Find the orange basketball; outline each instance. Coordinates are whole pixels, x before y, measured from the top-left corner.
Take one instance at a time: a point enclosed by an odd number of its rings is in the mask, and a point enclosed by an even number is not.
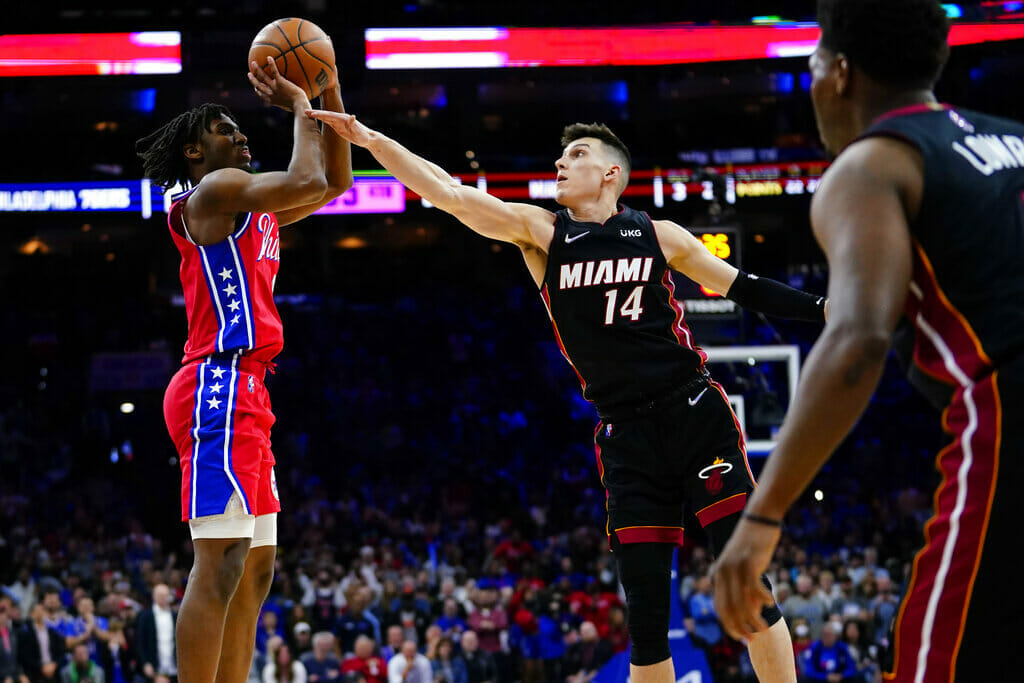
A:
[[[335,57],[332,42],[326,33],[311,21],[299,18],[286,18],[274,21],[261,29],[252,42],[248,57],[249,62],[256,61],[261,67],[265,65],[268,56],[273,57],[282,76],[302,88],[311,101],[322,93],[330,83],[335,63]]]

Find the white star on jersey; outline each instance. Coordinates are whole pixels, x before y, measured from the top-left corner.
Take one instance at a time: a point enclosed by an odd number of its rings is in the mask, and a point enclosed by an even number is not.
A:
[[[227,296],[234,296],[237,288],[234,284],[230,284],[223,290]]]
[[[238,323],[240,319],[240,315],[236,314],[231,320],[230,322],[233,326],[234,325]]]
[[[223,387],[219,382],[216,383],[210,386],[210,389],[211,393],[216,394],[220,393],[220,392]]]
[[[232,276],[232,271],[224,267],[218,275],[222,278],[222,281],[230,279]]]
[[[219,368],[215,367],[210,369],[214,379],[221,379],[226,370],[223,368]]]
[[[209,408],[214,409],[219,409],[221,401],[215,397],[207,401]]]
[[[232,300],[229,304],[229,308],[232,312],[236,312],[240,306],[240,302],[237,300]]]

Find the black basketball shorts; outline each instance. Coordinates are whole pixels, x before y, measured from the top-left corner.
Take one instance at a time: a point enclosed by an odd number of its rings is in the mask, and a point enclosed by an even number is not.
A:
[[[742,511],[755,484],[747,459],[741,430],[722,387],[713,381],[694,388],[671,403],[644,414],[615,419],[608,417],[599,422],[595,435],[596,456],[599,475],[607,496],[607,531],[610,545],[613,534],[619,543],[653,542],[682,544],[686,513],[691,513],[703,527]]]

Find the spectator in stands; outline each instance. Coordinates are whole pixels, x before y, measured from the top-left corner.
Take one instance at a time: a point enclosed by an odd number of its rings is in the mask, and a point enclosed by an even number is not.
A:
[[[443,603],[442,614],[434,623],[440,627],[443,635],[450,638],[457,644],[462,634],[468,627],[467,621],[460,616],[458,603],[454,597],[447,597]]]
[[[489,652],[480,649],[478,636],[475,631],[469,630],[464,633],[460,642],[462,650],[462,655],[466,665],[469,683],[496,683],[498,676],[495,660]]]
[[[111,636],[108,630],[108,623],[106,619],[95,615],[95,608],[93,599],[83,594],[77,598],[76,605],[77,617],[63,621],[61,631],[65,637],[65,643],[68,649],[73,651],[78,644],[85,644],[94,662],[99,662],[99,644],[108,642]]]
[[[813,641],[810,635],[810,628],[805,618],[801,617],[796,617],[789,622],[790,624],[794,653],[794,659],[800,669],[802,665],[801,655],[809,647]]]
[[[601,636],[609,641],[615,653],[623,652],[629,648],[629,638],[627,626],[625,608],[620,605],[614,605],[609,609],[606,630]]]
[[[880,642],[888,637],[889,628],[899,609],[900,599],[894,592],[891,580],[888,575],[876,575],[876,585],[877,593],[870,605],[870,610],[873,617],[873,626],[876,642]]]
[[[347,675],[357,673],[363,676],[367,683],[387,683],[388,669],[386,660],[374,654],[375,642],[367,636],[360,636],[355,641],[353,654],[345,659],[342,663],[342,672]]]
[[[8,598],[4,597],[0,602],[0,683],[29,683],[29,679],[23,671],[19,655],[18,634],[10,616],[13,602]]]
[[[426,657],[418,652],[416,642],[411,640],[406,640],[402,645],[401,651],[388,662],[387,670],[389,683],[431,683],[433,679],[433,674],[430,662]]]
[[[802,655],[803,665],[803,681],[827,681],[831,683],[856,683],[857,671],[857,663],[846,644],[840,639],[841,626],[832,621],[828,621],[823,626],[821,638],[814,641]]]
[[[301,659],[313,650],[313,637],[310,625],[304,621],[297,621],[292,631],[292,640],[290,644],[295,655]]]
[[[61,683],[105,683],[106,679],[103,669],[91,658],[88,645],[84,642],[79,642],[72,650],[71,660],[61,671]]]
[[[342,668],[341,663],[335,653],[336,640],[333,634],[323,630],[312,637],[312,650],[300,656],[300,660],[305,668],[307,675],[308,683],[337,683],[342,678]]]
[[[369,609],[373,596],[371,589],[365,586],[360,586],[354,590],[350,600],[343,614],[339,617],[335,628],[341,652],[346,653],[352,652],[356,638],[361,634],[377,640],[380,636],[380,623]]]
[[[541,603],[545,597],[549,599],[546,610],[538,606],[538,632],[539,654],[542,664],[542,681],[563,681],[562,666],[567,647],[563,633],[563,618],[561,602],[553,595],[541,595]]]
[[[516,575],[520,573],[524,561],[535,556],[535,550],[531,544],[523,539],[521,529],[513,528],[509,537],[498,544],[492,552],[490,560],[496,560],[502,562],[509,573]],[[485,563],[486,571],[488,563]]]
[[[392,600],[387,620],[388,624],[401,626],[403,631],[403,641],[408,640],[418,643],[423,639],[424,632],[430,621],[430,605],[416,596],[415,580],[411,577],[406,577],[403,581],[400,595]]]
[[[399,625],[393,625],[388,627],[387,632],[387,642],[381,648],[380,656],[386,661],[390,661],[390,659],[401,651],[401,646],[404,641],[404,629]]]
[[[166,584],[157,584],[152,591],[152,607],[139,613],[136,626],[136,641],[143,674],[152,683],[170,683],[171,679],[177,676],[176,655],[176,612],[171,609],[171,591]]]
[[[818,586],[814,593],[825,607],[827,613],[831,613],[836,612],[842,596],[838,585],[835,580],[835,575],[830,570],[823,570],[818,576]]]
[[[109,637],[105,642],[101,641],[97,644],[99,665],[104,669],[105,678],[108,683],[133,683],[135,679],[135,664],[137,657],[135,650],[127,639],[125,632],[125,624],[122,619],[116,617],[109,620]]]
[[[64,637],[55,629],[45,624],[46,611],[42,604],[37,602],[31,610],[31,618],[20,633],[18,646],[20,661],[24,672],[31,683],[55,683],[58,679],[65,652]]]
[[[494,657],[500,655],[502,648],[501,642],[502,632],[508,628],[508,617],[504,608],[498,600],[498,591],[493,587],[488,586],[477,590],[474,601],[474,608],[470,613],[467,620],[468,625],[475,633],[479,641],[479,648]]]
[[[18,606],[23,614],[29,615],[37,600],[37,594],[38,586],[31,573],[32,567],[28,564],[23,564],[19,569],[16,578],[12,583],[2,587],[4,593],[7,593]]]
[[[256,638],[255,649],[269,656],[269,652],[267,648],[267,642],[274,636],[284,639],[284,634],[283,629],[279,626],[277,613],[270,610],[266,610],[261,613],[259,625],[256,634]]]
[[[588,683],[595,677],[597,673],[612,656],[613,652],[609,643],[599,637],[596,626],[592,622],[586,621],[581,624],[577,639],[574,635],[567,652],[564,670],[568,673],[567,683]]]
[[[687,630],[694,636],[694,642],[706,649],[710,649],[720,641],[723,635],[714,606],[712,595],[712,583],[709,576],[705,575],[697,579],[693,592],[688,601],[689,612],[690,616],[686,621]]]
[[[279,636],[280,644],[273,653],[272,658],[268,650],[268,663],[264,666],[262,674],[262,683],[307,683],[307,671],[301,662],[292,658],[289,646]]]
[[[860,679],[864,683],[874,683],[876,668],[872,653],[878,650],[873,646],[866,645],[859,623],[855,620],[850,619],[843,622],[842,633],[842,640],[847,646],[855,662]]]
[[[340,601],[337,581],[333,577],[330,571],[325,568],[317,571],[315,583],[309,583],[301,603],[310,611],[310,621],[312,629],[318,632],[324,630],[331,630],[335,624],[338,606],[336,604],[336,600]]]
[[[65,622],[71,621],[70,617],[65,610],[61,601],[60,594],[60,589],[51,585],[43,588],[42,593],[41,601],[45,611],[44,621],[48,627],[57,630],[64,637]]]
[[[438,643],[435,656],[431,661],[434,683],[469,683],[468,674],[465,661],[455,653],[452,638],[445,636]]]
[[[432,624],[426,629],[424,641],[424,645],[422,649],[424,655],[429,659],[433,659],[436,655],[436,650],[443,636],[441,629],[436,624]]]
[[[812,578],[808,575],[802,572],[796,579],[796,592],[788,598],[781,605],[782,612],[788,618],[802,617],[806,619],[809,625],[812,639],[816,639],[821,636],[822,628],[828,613],[823,602],[814,594]]]
[[[859,618],[862,610],[861,603],[856,599],[855,586],[852,577],[845,573],[841,573],[838,580],[840,595],[833,607],[832,611],[839,614],[843,619],[852,618]]]

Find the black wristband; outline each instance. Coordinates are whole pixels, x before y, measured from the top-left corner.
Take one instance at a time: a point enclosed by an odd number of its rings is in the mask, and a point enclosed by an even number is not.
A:
[[[744,511],[741,516],[743,518],[753,522],[781,529],[782,525],[782,521]]]
[[[826,299],[794,288],[772,279],[759,277],[740,270],[726,296],[746,309],[778,317],[824,323],[824,306]]]

